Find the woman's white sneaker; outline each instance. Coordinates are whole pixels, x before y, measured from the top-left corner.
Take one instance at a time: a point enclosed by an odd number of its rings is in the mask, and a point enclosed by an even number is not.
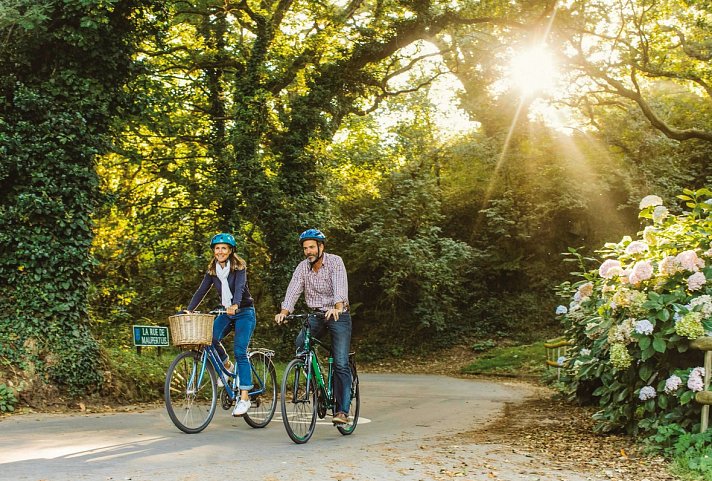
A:
[[[240,399],[236,404],[232,412],[232,416],[238,417],[243,415],[250,409],[251,405],[251,400],[244,400]]]

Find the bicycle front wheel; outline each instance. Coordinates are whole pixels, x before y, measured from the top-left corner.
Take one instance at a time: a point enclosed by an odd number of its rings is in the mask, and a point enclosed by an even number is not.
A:
[[[360,396],[359,381],[355,361],[352,355],[349,360],[349,364],[351,369],[352,378],[351,393],[351,401],[348,416],[350,422],[342,426],[340,425],[336,427],[342,435],[350,435],[355,429],[358,422],[360,410]]]
[[[249,358],[251,363],[253,391],[257,391],[257,394],[250,396],[251,402],[251,407],[243,417],[246,423],[253,428],[264,428],[272,419],[276,410],[277,396],[277,384],[275,368],[270,356],[258,351],[253,351]]]
[[[217,390],[216,375],[210,362],[206,362],[200,351],[185,351],[178,355],[168,368],[164,389],[165,404],[169,416],[173,423],[182,431],[189,434],[199,433],[210,423],[215,413],[217,404]]]
[[[287,366],[284,373],[281,389],[281,412],[284,425],[289,437],[297,444],[306,443],[313,434],[316,424],[316,392],[307,385],[307,374],[309,366],[305,365],[305,360],[301,358],[295,358]]]

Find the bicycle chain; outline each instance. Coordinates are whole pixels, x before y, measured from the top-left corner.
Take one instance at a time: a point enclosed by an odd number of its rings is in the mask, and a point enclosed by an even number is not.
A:
[[[228,410],[232,407],[233,403],[231,399],[229,397],[226,390],[223,388],[221,391],[220,396],[221,406],[224,410]]]
[[[327,408],[326,402],[322,393],[318,388],[315,388],[317,393],[317,413],[319,418],[322,419],[324,418],[326,414]]]

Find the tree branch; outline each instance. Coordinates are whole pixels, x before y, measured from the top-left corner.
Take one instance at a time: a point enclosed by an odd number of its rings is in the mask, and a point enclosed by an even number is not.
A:
[[[578,57],[578,65],[592,77],[605,81],[608,85],[612,87],[615,93],[636,103],[653,127],[657,129],[669,138],[681,141],[696,139],[712,142],[712,132],[696,129],[678,129],[669,125],[661,118],[657,114],[643,97],[640,91],[635,74],[635,69],[631,74],[631,80],[636,90],[626,87],[622,82],[607,75],[599,69],[586,62],[583,58]]]

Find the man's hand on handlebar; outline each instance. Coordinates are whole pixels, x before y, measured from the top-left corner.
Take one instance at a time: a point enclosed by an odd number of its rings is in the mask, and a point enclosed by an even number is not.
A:
[[[334,321],[338,321],[340,315],[342,311],[341,308],[332,308],[327,310],[325,314],[325,317],[328,321],[328,319],[333,318]]]
[[[282,311],[275,315],[275,321],[278,325],[282,324],[286,322],[286,318],[289,313],[289,312],[283,309]]]

